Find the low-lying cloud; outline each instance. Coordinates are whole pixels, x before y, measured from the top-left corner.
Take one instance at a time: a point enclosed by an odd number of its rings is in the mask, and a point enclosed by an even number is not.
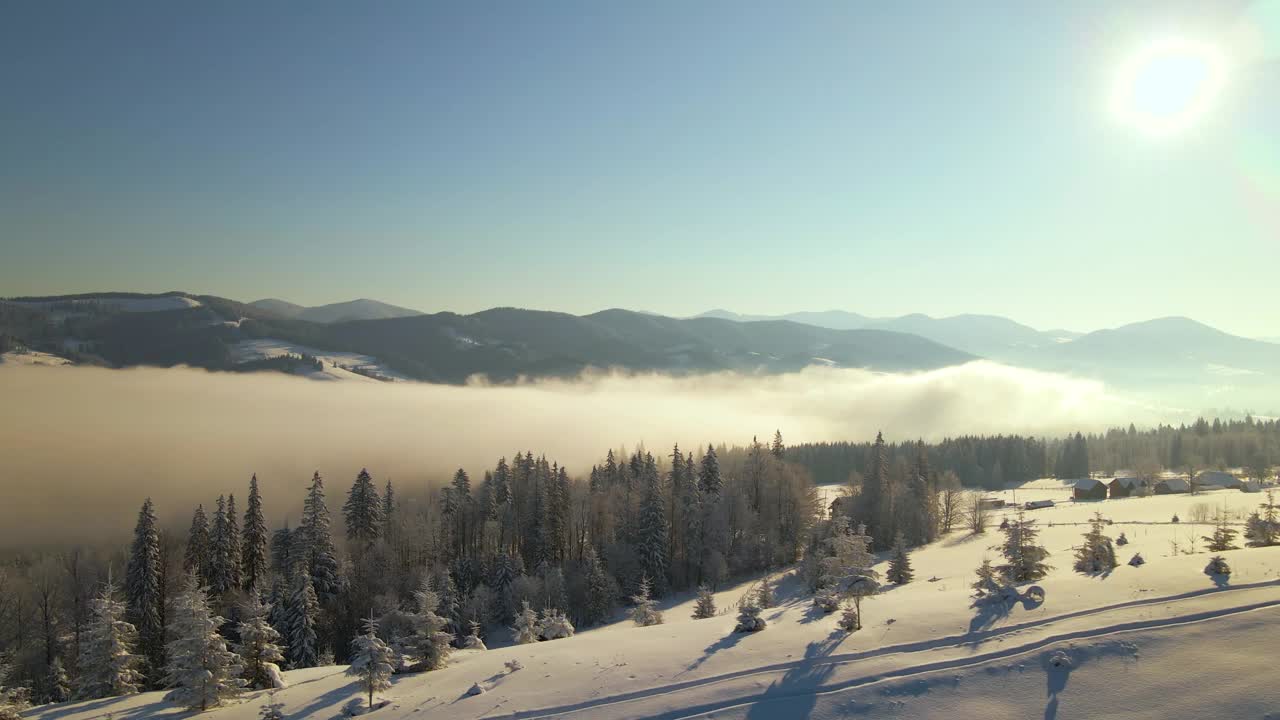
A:
[[[543,380],[503,386],[351,383],[322,383],[284,375],[212,373],[184,368],[121,370],[0,366],[0,547],[40,540],[92,541],[130,528],[140,501],[151,495],[165,524],[180,528],[196,502],[209,503],[221,493],[236,492],[242,508],[249,475],[257,472],[272,522],[296,518],[311,472],[318,469],[326,478],[331,509],[336,511],[353,476],[366,465],[379,482],[392,477],[402,492],[412,493],[464,466],[476,479],[501,456],[529,449],[567,464],[572,474],[584,473],[610,447],[644,445],[666,453],[673,442],[689,449],[710,442],[740,444],[780,428],[788,442],[871,439],[879,429],[890,439],[933,439],[955,434],[1011,432],[1053,435],[1132,421],[1142,424],[1163,419],[1154,410],[1114,398],[1100,383],[980,362],[931,372],[895,375],[817,367],[786,375],[752,376],[728,373],[688,377],[592,373],[572,380]]]

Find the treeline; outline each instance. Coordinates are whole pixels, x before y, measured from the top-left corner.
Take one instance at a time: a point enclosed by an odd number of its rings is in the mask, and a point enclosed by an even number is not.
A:
[[[363,470],[337,501],[330,499],[323,475],[314,473],[296,527],[269,528],[255,475],[241,506],[233,493],[194,508],[186,533],[169,533],[159,528],[152,499],[142,502],[130,548],[107,553],[77,549],[55,554],[24,553],[0,569],[0,686],[27,688],[33,701],[53,701],[169,686],[174,672],[173,648],[195,640],[179,637],[178,608],[206,602],[227,647],[246,647],[245,627],[257,638],[278,637],[282,665],[295,668],[348,661],[363,618],[380,618],[390,642],[413,648],[425,618],[439,617],[441,626],[425,634],[461,646],[474,646],[488,629],[511,625],[532,609],[551,619],[564,614],[584,627],[610,619],[618,605],[645,586],[656,596],[794,562],[809,543],[821,511],[808,473],[786,459],[780,435],[773,444],[685,453],[678,446],[661,458],[647,451],[611,451],[581,476],[529,451],[499,460],[476,481],[464,470],[424,500],[400,501],[391,482],[379,484]],[[102,637],[125,649],[115,662],[122,672],[107,683],[87,663],[101,664]]]
[[[1190,425],[1162,425],[1152,429],[1116,428],[1100,434],[1076,434],[1060,438],[1041,438],[1026,436],[965,436],[924,444],[928,462],[935,470],[953,472],[964,486],[992,489],[1041,477],[1081,478],[1093,472],[1108,473],[1124,470],[1148,476],[1165,469],[1184,471],[1207,469],[1242,468],[1252,477],[1266,477],[1270,468],[1280,460],[1280,422],[1247,417],[1242,420],[1199,419]],[[874,453],[874,443],[835,442],[803,444],[788,447],[788,458],[806,468],[818,484],[860,482],[870,469]],[[903,478],[919,452],[919,443],[889,443],[885,449],[891,473]]]

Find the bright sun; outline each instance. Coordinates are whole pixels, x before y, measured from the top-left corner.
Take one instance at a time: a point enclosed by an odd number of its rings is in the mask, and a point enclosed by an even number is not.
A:
[[[1176,134],[1190,127],[1210,109],[1224,82],[1224,63],[1221,53],[1211,45],[1182,40],[1170,40],[1148,46],[1129,60],[1122,70],[1112,98],[1113,110],[1122,121],[1149,135],[1164,136]]]

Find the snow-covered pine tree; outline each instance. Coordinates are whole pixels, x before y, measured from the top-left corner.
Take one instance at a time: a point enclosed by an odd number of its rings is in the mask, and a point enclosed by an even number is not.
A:
[[[214,597],[219,597],[232,587],[230,576],[230,556],[231,550],[229,528],[227,521],[226,498],[220,495],[217,501],[215,512],[211,523],[210,538],[209,576],[207,586]]]
[[[990,559],[984,557],[982,563],[976,570],[976,578],[975,582],[971,584],[975,596],[981,598],[997,594],[1000,588],[997,578],[997,572]]]
[[[390,680],[394,668],[398,663],[394,652],[377,635],[377,623],[370,617],[364,620],[363,633],[352,640],[352,660],[346,674],[358,678],[360,684],[368,696],[368,708],[372,711],[374,692],[391,688]]]
[[[210,578],[210,557],[211,551],[209,522],[202,504],[199,504],[194,512],[185,550],[183,568],[185,572],[195,572],[206,584]]]
[[[816,590],[813,600],[813,605],[827,614],[831,613],[840,608],[841,600],[839,593],[832,587],[825,587]]]
[[[720,498],[723,487],[723,481],[721,475],[717,456],[714,447],[709,444],[701,462],[698,481],[700,491],[711,500]]]
[[[240,641],[236,649],[241,659],[248,688],[253,689],[279,688],[284,686],[278,663],[284,662],[284,656],[280,646],[282,639],[280,634],[267,622],[268,606],[252,598],[250,604],[244,611],[245,619],[238,626]]]
[[[145,660],[145,673],[154,684],[159,678],[164,662],[164,593],[162,585],[159,533],[156,526],[156,517],[151,499],[147,498],[140,509],[126,572],[127,618],[138,632],[138,650]]]
[[[300,526],[293,534],[295,538],[294,552],[299,550],[317,598],[326,601],[334,599],[339,591],[338,565],[331,533],[331,521],[326,503],[322,476],[315,471],[305,502]]]
[[[472,620],[469,624],[469,633],[462,641],[460,646],[464,649],[483,650],[488,650],[481,636],[481,626],[479,622]]]
[[[904,536],[900,531],[895,536],[895,541],[892,549],[886,576],[888,581],[897,585],[908,584],[914,576]]]
[[[771,608],[776,604],[774,592],[769,575],[766,574],[762,579],[755,598],[755,602],[758,607],[762,609]]]
[[[699,587],[696,601],[692,616],[693,619],[704,619],[714,617],[716,613],[716,609],[714,597],[710,589],[707,585],[704,584]]]
[[[379,536],[382,524],[381,501],[367,469],[362,469],[350,489],[347,500],[343,507],[347,538],[357,549],[364,549],[373,543]]]
[[[1108,572],[1117,566],[1114,547],[1110,538],[1103,534],[1103,530],[1105,522],[1100,513],[1096,513],[1090,524],[1090,530],[1084,534],[1082,545],[1076,549],[1074,568],[1078,573],[1091,574]]]
[[[234,493],[228,496],[226,521],[227,525],[227,575],[228,589],[233,590],[238,589],[242,583],[242,542],[240,524],[237,514]]]
[[[1122,531],[1117,538],[1114,545],[1121,546],[1128,545],[1129,541],[1125,533]]]
[[[1265,547],[1280,544],[1280,508],[1277,504],[1273,492],[1269,491],[1267,495],[1267,499],[1260,507],[1260,512],[1254,512],[1248,519],[1245,532],[1245,537],[1250,547]]]
[[[60,656],[55,656],[50,664],[45,681],[45,694],[50,702],[58,703],[68,701],[71,696],[71,681]]]
[[[137,693],[144,678],[138,668],[141,658],[133,653],[131,647],[137,634],[135,628],[124,619],[125,605],[114,598],[116,589],[109,576],[98,596],[90,602],[91,620],[86,634],[82,641],[79,665],[80,671],[74,697],[79,700],[103,698]]]
[[[996,568],[1005,581],[1011,583],[1019,583],[1043,578],[1052,567],[1043,561],[1050,555],[1044,547],[1037,544],[1038,530],[1034,528],[1035,520],[1026,520],[1024,512],[1019,511],[1014,521],[1004,530],[1005,540],[1001,547],[1001,551],[1006,562]]]
[[[294,575],[289,592],[286,617],[287,633],[282,633],[287,641],[287,657],[292,668],[315,667],[319,662],[319,653],[316,623],[319,612],[319,603],[309,575],[305,571],[305,563],[299,562],[295,564]]]
[[[1207,550],[1211,552],[1221,552],[1238,548],[1234,542],[1237,532],[1230,524],[1225,513],[1219,511],[1215,517],[1215,528],[1211,536],[1204,536],[1203,539],[1208,543]]]
[[[439,597],[430,587],[425,579],[414,595],[417,606],[417,612],[414,617],[414,630],[412,635],[406,639],[406,647],[412,655],[419,659],[414,669],[433,670],[443,668],[447,663],[453,637],[446,629],[449,620],[435,613],[439,605]]]
[[[268,571],[268,536],[257,478],[255,473],[251,478],[248,499],[244,519],[241,565],[241,573],[242,587],[247,591],[264,590]]]
[[[294,543],[293,533],[287,525],[278,529],[272,533],[270,544],[271,572],[277,577],[287,577],[292,570],[293,566],[292,556]]]
[[[650,626],[664,623],[662,613],[657,609],[651,595],[649,578],[645,576],[641,580],[638,592],[631,598],[634,604],[631,614],[632,619],[637,626]]]
[[[22,713],[31,707],[30,689],[23,686],[10,687],[0,686],[0,720],[22,720]]]
[[[839,516],[833,522],[833,529],[828,541],[828,555],[820,560],[819,587],[830,589],[839,594],[853,599],[855,612],[860,615],[861,598],[875,594],[878,590],[878,574],[873,568],[875,558],[868,549],[873,539],[867,534],[865,526],[860,525],[855,532],[849,532],[847,517]]]
[[[761,610],[754,593],[748,592],[739,600],[739,613],[734,632],[754,632],[765,629],[767,623],[761,615]]]
[[[538,616],[526,600],[522,604],[522,608],[516,616],[512,629],[514,642],[518,644],[525,644],[537,642],[539,635]]]
[[[543,608],[538,621],[539,631],[539,639],[547,641],[572,637],[576,629],[563,612],[555,608]]]
[[[387,479],[383,495],[381,516],[383,525],[381,535],[389,541],[393,538],[394,521],[395,513],[397,506],[394,494],[394,489],[391,479]]]
[[[666,577],[668,558],[668,551],[667,547],[668,533],[662,498],[655,470],[647,480],[645,493],[642,500],[637,530],[637,548],[641,570],[650,579],[652,592],[656,595],[662,595],[666,586]]]
[[[239,657],[227,649],[226,641],[217,631],[226,620],[211,613],[205,590],[193,574],[188,574],[182,590],[175,599],[171,626],[172,638],[167,646],[169,656],[165,677],[167,685],[173,688],[164,698],[184,707],[203,711],[239,694],[245,683],[241,676],[244,670]]]
[[[586,601],[581,617],[588,626],[602,622],[608,618],[613,610],[615,594],[613,581],[605,569],[594,549],[588,545],[584,556],[586,591]]]
[[[849,602],[844,608],[840,618],[837,622],[838,627],[848,633],[853,633],[862,628],[860,620],[860,608],[855,604]]]

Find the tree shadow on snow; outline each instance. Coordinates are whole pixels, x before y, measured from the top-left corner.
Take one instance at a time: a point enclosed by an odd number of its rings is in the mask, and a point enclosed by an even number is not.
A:
[[[803,614],[799,621],[802,625],[818,621],[830,615],[818,607],[810,604]]]
[[[686,667],[685,672],[694,670],[711,658],[711,656],[720,651],[731,648],[740,642],[744,638],[753,633],[746,633],[732,632],[725,636],[705,648],[702,656]]]
[[[763,696],[751,704],[746,716],[747,720],[776,720],[778,707],[770,707],[770,700],[776,698],[787,698],[785,718],[809,718],[817,702],[816,691],[837,668],[833,663],[819,664],[815,662],[832,654],[847,636],[843,631],[832,631],[826,639],[808,643],[803,660],[767,688]]]
[[[1056,652],[1044,657],[1043,666],[1046,672],[1048,701],[1044,711],[1044,720],[1056,720],[1059,707],[1059,693],[1065,689],[1073,666],[1071,658],[1062,652]]]

